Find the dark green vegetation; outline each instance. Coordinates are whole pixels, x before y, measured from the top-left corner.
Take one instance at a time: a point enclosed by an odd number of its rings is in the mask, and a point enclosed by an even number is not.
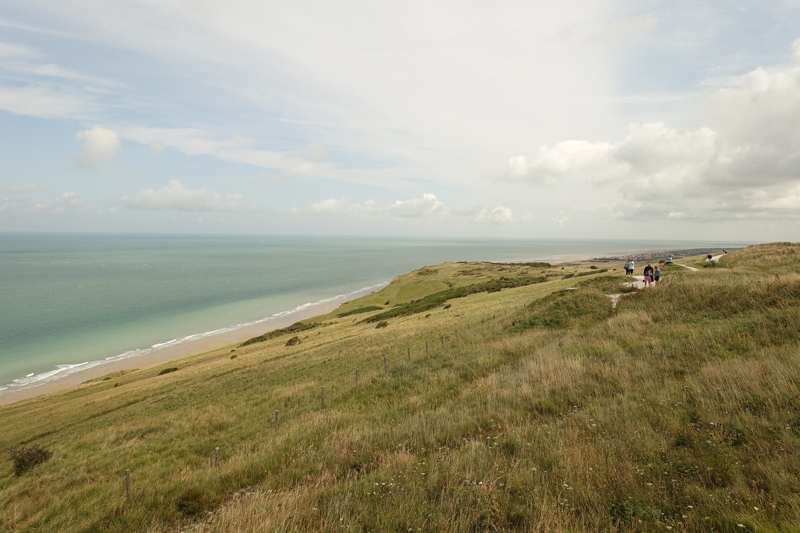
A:
[[[549,281],[449,299],[450,308],[386,318],[387,329],[330,315],[316,319],[328,327],[295,333],[303,343],[287,351],[282,337],[236,348],[238,359],[230,360],[230,347],[180,360],[180,371],[156,378],[160,367],[99,379],[74,390],[0,409],[0,447],[36,442],[54,452],[51,460],[17,478],[9,461],[0,465],[0,531],[220,532],[303,531],[442,531],[663,532],[667,531],[796,532],[800,519],[800,275],[792,264],[800,246],[781,244],[753,247],[729,255],[716,267],[697,272],[671,266],[665,286],[639,291],[622,286],[628,279],[608,273],[562,280],[563,274],[600,271],[582,266],[541,272]],[[443,290],[485,283],[459,271],[519,279],[527,267],[479,264],[440,264],[433,275],[402,275],[392,285],[347,309],[391,301],[402,306]],[[124,469],[131,469],[132,497],[125,499]],[[606,294],[624,294],[613,311]],[[764,257],[774,257],[775,272],[764,266]],[[215,467],[214,448],[220,446],[220,467]],[[274,426],[274,411],[280,410],[280,428]],[[703,257],[685,263],[702,266]]]
[[[374,306],[368,306],[355,309],[342,313],[337,314],[338,317],[341,318],[349,316],[356,314],[360,314],[380,310],[384,307],[372,305]]]
[[[36,443],[26,445],[22,445],[11,447],[8,452],[13,464],[14,471],[14,475],[18,477],[26,472],[47,461],[52,457],[52,452],[43,448]]]
[[[510,278],[502,277],[482,283],[449,289],[431,294],[419,300],[412,301],[406,304],[400,305],[382,313],[377,314],[367,318],[363,322],[376,322],[391,318],[424,312],[444,304],[449,300],[463,297],[484,292],[498,292],[503,289],[521,287],[547,281],[547,276],[529,277]]]
[[[325,325],[317,322],[305,324],[302,322],[298,322],[287,327],[274,330],[259,336],[254,337],[243,342],[240,346],[244,347],[253,344],[262,342],[276,338],[284,335],[303,332],[318,327]]]

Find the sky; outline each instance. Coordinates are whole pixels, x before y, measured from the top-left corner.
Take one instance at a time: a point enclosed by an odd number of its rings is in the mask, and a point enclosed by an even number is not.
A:
[[[0,3],[0,231],[281,234],[528,238],[641,238],[765,242],[800,238],[800,0],[711,0],[433,1],[394,2],[297,0],[292,2],[180,0],[31,0]]]

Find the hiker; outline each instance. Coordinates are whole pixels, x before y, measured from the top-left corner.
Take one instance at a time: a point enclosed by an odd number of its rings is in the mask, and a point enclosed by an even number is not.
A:
[[[629,275],[633,275],[634,269],[635,268],[634,264],[634,260],[632,259],[633,258],[629,259]]]
[[[624,269],[625,267],[625,275],[627,276],[631,275],[631,261],[629,258],[625,264]]]
[[[660,268],[657,264],[654,274],[654,278],[655,286],[659,286],[661,274]]]
[[[649,262],[646,267],[644,269],[644,282],[646,288],[650,283],[652,283],[653,272],[653,268]]]

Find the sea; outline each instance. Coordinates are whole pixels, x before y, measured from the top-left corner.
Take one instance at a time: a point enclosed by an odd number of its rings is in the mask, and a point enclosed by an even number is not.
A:
[[[737,243],[685,241],[595,240],[471,240],[465,239],[284,236],[83,234],[32,234],[0,233],[0,395],[41,385],[82,370],[259,323],[268,328],[270,322],[316,304],[355,297],[380,289],[401,273],[447,261],[499,261],[548,260],[585,255],[600,256],[634,251],[715,247],[737,247]]]

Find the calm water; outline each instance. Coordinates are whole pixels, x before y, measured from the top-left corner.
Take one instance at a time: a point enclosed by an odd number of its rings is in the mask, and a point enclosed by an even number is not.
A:
[[[559,240],[511,241],[302,237],[0,234],[0,391],[32,386],[63,375],[79,365],[134,355],[156,346],[259,320],[315,302],[390,281],[394,276],[426,265],[459,260],[524,260],[651,249],[733,245],[729,243]]]

